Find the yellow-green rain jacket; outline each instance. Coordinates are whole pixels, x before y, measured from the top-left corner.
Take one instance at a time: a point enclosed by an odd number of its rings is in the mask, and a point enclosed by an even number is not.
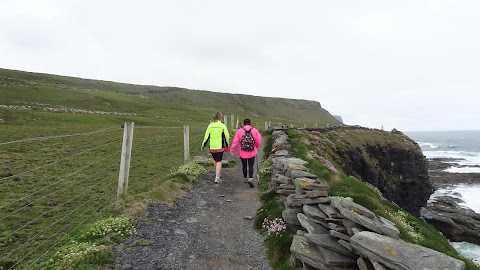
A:
[[[205,133],[203,143],[202,142],[203,147],[206,147],[208,142],[209,143],[208,147],[210,152],[220,152],[224,151],[228,149],[230,136],[227,128],[220,120],[216,120],[208,125],[207,129]]]

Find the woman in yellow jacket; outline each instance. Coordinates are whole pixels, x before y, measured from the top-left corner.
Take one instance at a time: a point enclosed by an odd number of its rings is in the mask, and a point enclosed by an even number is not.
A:
[[[216,175],[214,183],[221,183],[221,174],[223,154],[224,152],[228,151],[229,141],[229,133],[227,128],[221,121],[223,117],[222,113],[216,112],[214,115],[214,122],[210,123],[207,128],[201,148],[203,152],[205,147],[209,144],[209,150],[214,160],[214,164]]]

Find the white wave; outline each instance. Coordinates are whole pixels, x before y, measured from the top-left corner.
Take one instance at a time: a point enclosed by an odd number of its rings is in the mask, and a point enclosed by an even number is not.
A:
[[[456,198],[459,198],[464,201],[458,204],[461,206],[467,207],[480,214],[480,200],[478,200],[480,193],[480,185],[469,185],[461,184],[463,185],[454,186],[450,188],[440,189],[435,191],[430,197],[431,200],[439,196],[448,196]]]
[[[435,158],[449,158],[454,160],[456,161],[449,162],[445,162],[448,163],[458,163],[459,165],[466,166],[480,165],[480,153],[476,152],[456,151],[423,151],[423,153],[428,159]]]
[[[468,167],[470,166],[464,167],[459,167],[453,166],[449,168],[444,170],[445,172],[454,173],[480,173],[480,167]]]
[[[422,148],[426,148],[435,149],[439,147],[440,146],[442,145],[438,144],[430,143],[418,142],[419,146]]]
[[[480,265],[480,246],[478,245],[466,242],[451,242],[452,246],[462,255],[465,257],[470,259],[476,263],[474,264]]]

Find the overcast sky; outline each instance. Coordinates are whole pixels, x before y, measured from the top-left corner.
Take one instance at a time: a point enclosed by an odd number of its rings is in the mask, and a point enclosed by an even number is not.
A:
[[[407,131],[424,130],[480,130],[480,1],[444,0],[361,1],[355,0],[270,1],[172,0],[168,1],[78,0],[0,0],[0,67],[4,68],[130,83],[185,87],[195,89],[263,96],[315,100],[331,113],[342,117],[347,124]]]

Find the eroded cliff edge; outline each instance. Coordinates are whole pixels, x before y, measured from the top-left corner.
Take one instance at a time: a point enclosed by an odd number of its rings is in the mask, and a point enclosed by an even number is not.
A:
[[[378,188],[383,193],[384,197],[394,202],[415,216],[419,216],[420,208],[425,205],[433,190],[432,184],[429,182],[427,161],[418,144],[402,133],[395,130],[391,132],[354,126],[341,126],[336,127],[301,130],[310,138],[306,144],[310,145],[309,150],[309,155],[317,155],[332,163],[336,168],[340,168],[347,176],[351,175]]]

